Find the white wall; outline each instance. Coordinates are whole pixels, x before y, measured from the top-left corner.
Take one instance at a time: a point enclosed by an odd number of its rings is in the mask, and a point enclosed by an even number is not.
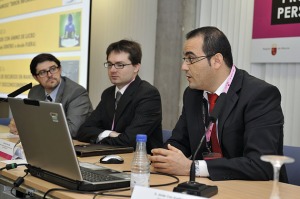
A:
[[[268,64],[264,63],[258,64],[252,64],[250,59],[251,57],[251,48],[252,28],[253,16],[254,0],[200,0],[198,7],[198,19],[197,26],[203,26],[212,25],[217,27],[225,33],[231,43],[232,47],[234,62],[238,68],[244,69],[251,74],[268,82],[278,87],[282,96],[282,107],[285,118],[284,133],[285,133],[284,144],[287,145],[300,146],[300,135],[298,132],[300,128],[300,105],[297,101],[300,96],[300,63],[288,64],[283,63],[275,64]]]
[[[107,75],[107,69],[103,68],[103,64],[106,60],[106,49],[110,43],[118,41],[122,39],[133,39],[141,44],[143,53],[141,70],[139,74],[142,78],[153,84],[154,80],[154,65],[155,49],[156,27],[157,5],[157,0],[108,0],[96,0],[92,2],[92,12],[91,35],[89,83],[89,94],[94,107],[95,109],[100,100],[101,94],[104,89],[111,85]]]

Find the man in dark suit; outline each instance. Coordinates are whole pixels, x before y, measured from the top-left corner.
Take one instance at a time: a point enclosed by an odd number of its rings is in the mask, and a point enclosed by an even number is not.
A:
[[[92,111],[92,105],[89,98],[88,93],[85,88],[68,78],[61,75],[62,71],[60,61],[54,56],[52,54],[42,53],[33,58],[30,65],[30,70],[33,77],[39,84],[30,89],[28,96],[28,98],[34,99],[42,101],[50,101],[60,103],[62,103],[67,120],[69,129],[72,137],[75,138],[77,137],[77,132],[80,126],[86,119]],[[9,126],[10,128],[10,132],[16,134],[18,133],[13,119],[12,119]]]
[[[106,51],[107,61],[103,66],[107,68],[110,81],[114,85],[108,88],[102,93],[101,100],[97,107],[86,121],[80,128],[78,134],[78,140],[85,142],[92,142],[114,145],[129,146],[136,147],[136,134],[145,134],[148,136],[147,143],[147,151],[150,152],[152,148],[162,147],[162,127],[161,123],[162,119],[161,100],[159,92],[156,88],[147,82],[140,79],[138,72],[141,66],[141,62],[142,52],[139,44],[133,41],[126,40],[122,40],[117,42],[110,44]]]
[[[152,149],[153,155],[150,159],[156,171],[179,175],[189,175],[192,160],[190,159],[194,154],[201,138],[206,136],[196,157],[196,176],[207,177],[213,180],[273,180],[273,170],[271,164],[260,159],[261,155],[283,155],[283,127],[284,119],[281,107],[281,96],[279,91],[276,87],[254,77],[234,66],[232,57],[230,44],[224,33],[214,27],[202,27],[194,30],[187,34],[187,39],[184,46],[184,61],[181,69],[185,71],[189,86],[184,92],[182,113],[172,133],[171,137],[166,143],[166,149]],[[227,93],[223,107],[216,124],[218,128],[211,127],[206,133],[205,119],[212,104],[208,103],[214,94],[219,95],[223,92]],[[281,181],[287,181],[285,169],[281,169]]]

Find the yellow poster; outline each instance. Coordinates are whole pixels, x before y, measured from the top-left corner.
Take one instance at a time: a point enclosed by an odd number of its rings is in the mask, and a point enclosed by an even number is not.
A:
[[[0,84],[1,92],[8,93],[10,93],[19,88],[31,82],[36,84],[36,82],[33,78],[30,72],[29,66],[31,60],[27,59],[22,59],[18,60],[1,60],[0,63]]]
[[[0,88],[2,93],[10,93],[23,86],[31,82],[35,85],[39,83],[32,77],[30,70],[30,63],[32,59],[18,59],[16,60],[0,60]],[[80,57],[74,57],[57,57],[61,63],[62,72],[62,76],[67,76],[74,81],[78,81],[79,75],[79,71]],[[28,91],[23,93],[28,95]]]
[[[81,10],[71,10],[73,11],[63,12],[20,20],[1,24],[0,37],[0,55],[20,54],[29,53],[52,52],[60,52],[80,50],[81,28]]]
[[[51,8],[60,7],[64,5],[68,5],[81,2],[81,0],[31,0],[0,0],[0,18],[4,18],[19,15],[42,10],[46,10]]]

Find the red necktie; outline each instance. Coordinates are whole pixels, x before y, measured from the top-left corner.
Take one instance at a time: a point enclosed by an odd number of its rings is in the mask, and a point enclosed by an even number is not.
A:
[[[216,132],[216,124],[213,124],[213,126],[211,134],[211,138],[212,150],[213,152],[222,154],[222,153],[218,140]],[[215,105],[216,101],[218,97],[218,95],[216,94],[209,94],[208,92],[208,99],[210,107],[209,106],[209,110],[210,114],[213,109]]]

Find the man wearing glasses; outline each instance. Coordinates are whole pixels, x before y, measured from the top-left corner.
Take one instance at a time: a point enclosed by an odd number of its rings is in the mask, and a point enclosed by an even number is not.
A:
[[[213,180],[273,180],[273,169],[271,164],[260,159],[261,155],[283,155],[283,127],[284,119],[281,107],[281,95],[278,88],[250,75],[246,71],[239,69],[233,65],[233,61],[230,44],[224,33],[214,27],[203,27],[193,30],[187,34],[183,50],[184,60],[181,67],[184,72],[189,83],[189,87],[184,91],[182,112],[169,140],[165,144],[165,149],[153,149],[150,159],[156,171],[179,175],[189,175],[194,154],[195,156],[195,176],[208,177]],[[207,119],[216,98],[222,93],[226,93],[222,110],[218,116],[216,124],[208,125]],[[287,181],[285,168],[281,168],[281,181]],[[200,146],[200,150],[195,154],[198,146]]]
[[[32,59],[30,66],[30,70],[33,77],[39,84],[35,86],[29,91],[28,98],[44,101],[62,103],[67,119],[71,135],[73,138],[77,138],[77,132],[80,126],[86,119],[89,116],[93,109],[87,92],[85,88],[66,77],[61,76],[62,70],[60,61],[56,57],[51,54],[42,53],[38,55]],[[10,133],[17,134],[18,132],[13,119],[12,119],[9,126],[10,128]]]
[[[78,140],[85,142],[100,143],[112,145],[129,146],[136,147],[136,134],[147,134],[147,150],[150,154],[151,148],[162,147],[162,113],[160,93],[155,87],[140,78],[138,74],[141,64],[142,53],[140,45],[136,42],[127,40],[122,40],[109,45],[106,51],[107,61],[103,64],[107,70],[110,81],[114,85],[104,90],[101,96],[101,100],[96,108],[91,115],[80,128],[78,134]]]

